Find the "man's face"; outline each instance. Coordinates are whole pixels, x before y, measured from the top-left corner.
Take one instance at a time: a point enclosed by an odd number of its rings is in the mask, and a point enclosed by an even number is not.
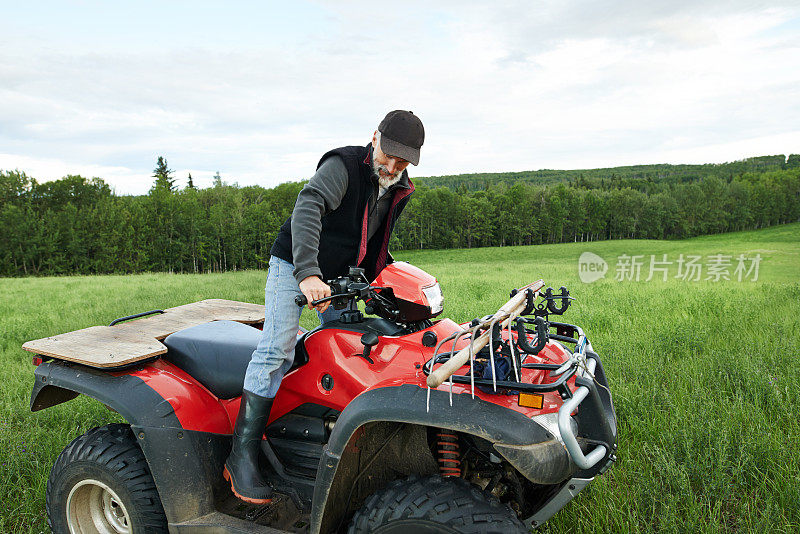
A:
[[[373,148],[373,165],[381,182],[385,182],[393,183],[397,181],[403,171],[408,166],[409,162],[403,159],[385,154],[381,149],[377,139],[377,130],[373,136],[372,144]]]

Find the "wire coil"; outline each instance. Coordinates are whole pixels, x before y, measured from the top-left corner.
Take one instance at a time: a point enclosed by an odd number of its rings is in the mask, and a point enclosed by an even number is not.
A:
[[[436,435],[437,453],[437,460],[439,464],[439,471],[442,476],[453,476],[460,477],[461,473],[460,464],[460,448],[458,438],[456,434],[440,429]]]

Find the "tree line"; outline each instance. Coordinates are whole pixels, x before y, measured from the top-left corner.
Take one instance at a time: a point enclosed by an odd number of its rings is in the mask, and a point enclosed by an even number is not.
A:
[[[482,187],[474,187],[469,180],[442,185],[430,177],[417,180],[417,190],[400,219],[391,244],[393,250],[458,248],[538,244],[625,238],[669,239],[763,227],[800,220],[800,155],[766,157],[769,163],[760,167],[741,161],[736,173],[705,165],[709,173],[678,179],[670,166],[631,173],[633,167],[612,169],[605,173],[583,171],[560,181],[549,183],[506,179],[485,181]],[[280,225],[291,213],[296,197],[305,182],[289,182],[270,188],[225,184],[217,173],[212,187],[197,189],[189,175],[186,187],[179,188],[166,160],[160,157],[154,170],[154,183],[147,195],[133,196],[115,195],[102,179],[70,175],[58,180],[40,183],[19,170],[0,172],[0,276],[158,272],[213,272],[267,267],[270,248]]]
[[[605,182],[609,182],[618,188],[629,186],[634,187],[644,181],[675,184],[691,182],[710,177],[716,177],[726,180],[747,172],[762,172],[774,170],[782,170],[800,165],[800,155],[792,154],[787,158],[783,155],[761,156],[718,164],[658,164],[626,166],[611,168],[564,170],[540,169],[542,170],[496,173],[477,173],[437,176],[424,178],[425,184],[431,187],[444,186],[451,188],[464,187],[470,190],[479,190],[503,182],[509,183],[524,182],[539,185],[549,185],[563,182],[580,184],[590,187],[602,187]]]

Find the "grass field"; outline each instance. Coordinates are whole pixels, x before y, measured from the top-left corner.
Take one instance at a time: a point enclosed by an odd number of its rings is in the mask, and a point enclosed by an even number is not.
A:
[[[619,462],[544,527],[543,532],[800,532],[800,224],[792,224],[763,230],[674,241],[617,241],[558,245],[396,253],[396,259],[407,260],[435,275],[444,287],[446,316],[461,321],[496,310],[507,298],[509,289],[541,277],[551,286],[567,285],[577,299],[564,319],[583,326],[603,360],[614,396],[619,422]],[[225,274],[114,276],[0,279],[0,473],[0,532],[47,532],[43,505],[48,470],[63,447],[77,434],[119,417],[85,397],[32,415],[28,409],[33,367],[20,345],[27,340],[107,322],[118,316],[215,297],[262,303],[265,272],[251,271]],[[732,255],[731,276],[739,254],[762,256],[757,279],[692,282],[675,278],[678,264],[673,264],[666,283],[658,276],[646,283],[650,254],[676,261],[680,255]],[[607,260],[610,269],[603,280],[585,285],[578,278],[578,257],[588,250]],[[641,280],[615,281],[616,259],[622,255],[644,255]],[[303,326],[314,326],[313,316],[304,315]]]

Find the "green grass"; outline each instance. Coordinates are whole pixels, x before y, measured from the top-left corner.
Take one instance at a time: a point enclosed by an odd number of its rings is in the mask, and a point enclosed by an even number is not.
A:
[[[445,315],[461,321],[496,310],[507,299],[509,288],[540,278],[555,287],[566,285],[577,299],[564,318],[584,327],[607,369],[619,420],[619,461],[544,527],[542,532],[795,532],[800,530],[800,321],[800,223],[757,231],[704,237],[681,241],[621,241],[463,250],[400,252],[394,256],[423,268],[440,279],[445,295]],[[0,279],[0,380],[4,386],[0,402],[0,532],[47,532],[44,510],[44,494],[49,468],[63,447],[74,437],[94,426],[119,418],[96,402],[83,398],[34,414],[28,411],[32,374],[30,355],[19,348],[24,341],[110,321],[116,317],[144,310],[168,307],[206,298],[226,298],[261,303],[265,273],[259,270],[225,274],[112,276]],[[762,255],[758,281],[689,282],[673,278],[676,265],[668,281],[615,281],[615,259],[622,254],[666,255],[673,261],[681,254],[707,255]],[[579,282],[577,261],[583,251],[595,252],[610,264],[606,278],[590,285]],[[312,315],[303,315],[304,327],[315,324]]]

